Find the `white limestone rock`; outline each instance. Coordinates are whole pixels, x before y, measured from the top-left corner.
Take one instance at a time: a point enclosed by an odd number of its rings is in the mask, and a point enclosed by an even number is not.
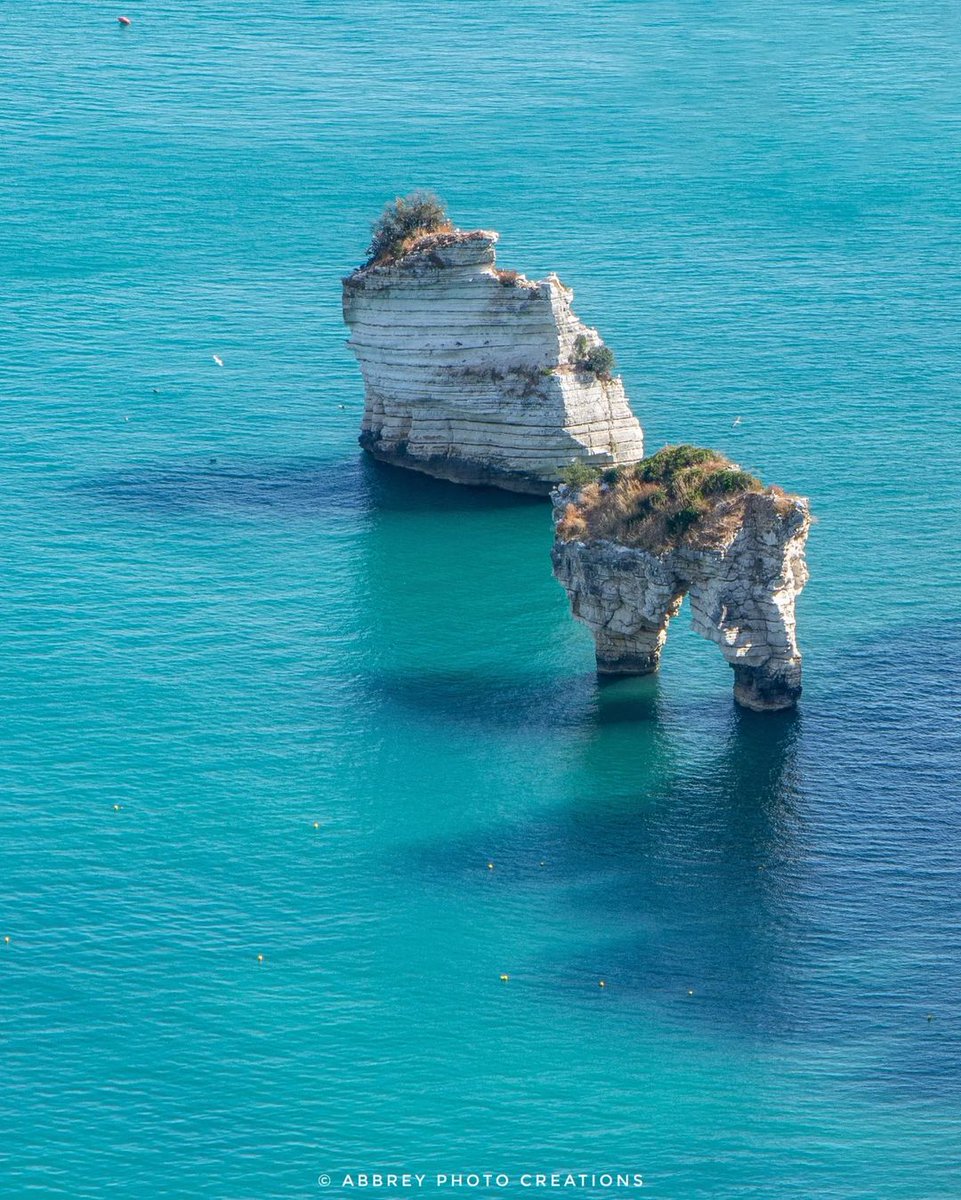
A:
[[[575,341],[582,336],[589,347],[603,344],[598,333],[582,324],[571,310],[572,292],[553,274],[538,282],[495,268],[496,232],[481,231],[432,234],[423,238],[397,262],[360,268],[343,281],[343,311],[350,333],[348,343],[359,361],[365,384],[365,407],[360,442],[376,458],[461,483],[493,485],[515,491],[548,494],[572,459],[601,466],[633,463],[643,458],[643,431],[629,407],[620,378],[602,378],[575,365]]]
[[[765,491],[743,497],[743,517],[720,546],[700,550],[682,544],[659,554],[607,540],[565,540],[559,533],[552,552],[555,576],[568,592],[574,615],[589,626],[595,637],[597,669],[600,674],[645,674],[656,670],[671,618],[676,614],[686,593],[690,598],[693,628],[718,645],[735,674],[734,697],[742,706],[759,711],[792,708],[801,694],[801,655],[796,641],[795,600],[809,577],[803,553],[811,521],[807,499]],[[562,525],[569,505],[577,502],[577,488],[560,488],[553,494],[555,527]]]

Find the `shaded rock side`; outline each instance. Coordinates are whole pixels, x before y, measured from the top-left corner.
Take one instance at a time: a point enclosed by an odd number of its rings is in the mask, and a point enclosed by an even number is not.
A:
[[[568,592],[574,615],[588,625],[595,637],[597,669],[601,674],[644,674],[656,670],[671,618],[677,614],[685,594],[690,598],[693,628],[704,637],[716,643],[734,671],[734,697],[741,706],[760,711],[790,708],[801,694],[801,658],[796,639],[795,600],[809,577],[803,552],[811,521],[807,500],[762,491],[743,498],[743,519],[725,545],[707,550],[681,546],[659,554],[609,541],[556,540],[552,553],[555,576]],[[561,488],[554,493],[556,525],[577,489]]]
[[[576,339],[584,338],[580,348],[602,345],[598,333],[582,324],[571,310],[572,292],[553,275],[538,282],[495,268],[496,232],[430,234],[395,263],[363,267],[343,281],[343,312],[351,334],[347,342],[359,361],[365,385],[365,405],[360,442],[376,458],[457,482],[498,486],[515,491],[548,494],[572,459],[602,466],[637,462],[643,455],[642,429],[631,411],[620,378],[603,378],[574,364]]]

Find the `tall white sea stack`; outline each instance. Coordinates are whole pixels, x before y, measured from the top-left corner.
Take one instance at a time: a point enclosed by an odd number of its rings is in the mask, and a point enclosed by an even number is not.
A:
[[[553,274],[538,282],[495,267],[496,232],[455,230],[421,236],[396,260],[361,267],[343,281],[343,315],[365,384],[365,406],[360,443],[376,458],[460,483],[492,485],[520,492],[548,494],[572,460],[600,466],[635,463],[643,457],[642,429],[629,406],[620,379],[605,373],[600,334],[580,322],[571,309],[572,292]]]

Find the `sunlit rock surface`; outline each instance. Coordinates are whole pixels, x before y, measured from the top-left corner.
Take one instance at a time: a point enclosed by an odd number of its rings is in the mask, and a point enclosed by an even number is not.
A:
[[[573,612],[595,635],[597,670],[605,674],[644,674],[656,670],[671,618],[677,614],[684,596],[689,595],[694,629],[717,645],[734,671],[734,695],[739,704],[758,711],[793,707],[801,693],[801,656],[796,639],[795,602],[808,577],[804,551],[811,520],[807,500],[766,491],[718,503],[718,526],[726,532],[718,544],[705,548],[682,544],[657,553],[607,540],[580,540],[558,535],[553,548],[554,574],[568,592]],[[554,493],[555,526],[563,530],[578,496],[577,489],[564,487]]]
[[[561,470],[575,460],[600,465],[633,463],[643,457],[642,430],[628,404],[620,378],[604,378],[577,366],[575,345],[601,346],[601,336],[581,323],[570,308],[573,294],[554,274],[538,282],[496,268],[494,247],[499,235],[485,230],[427,235],[397,262],[360,268],[344,281],[343,306],[351,347],[361,367],[366,391],[360,443],[376,458],[460,483],[494,485],[516,491],[547,494],[559,480]]]

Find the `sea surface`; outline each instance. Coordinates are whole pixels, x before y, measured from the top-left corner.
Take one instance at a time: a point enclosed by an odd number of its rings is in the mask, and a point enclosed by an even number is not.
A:
[[[345,1172],[421,1171],[437,1200],[436,1173],[504,1171],[512,1183],[472,1194],[548,1197],[519,1183],[522,1172],[641,1172],[644,1191],[586,1186],[565,1196],[646,1195],[664,1200],[959,1200],[961,1189],[961,30],[957,4],[900,0],[605,0],[253,2],[5,0],[0,12],[0,1195],[212,1199],[342,1196]],[[731,671],[680,615],[659,678],[597,684],[590,641],[549,572],[550,519],[544,502],[438,483],[366,461],[356,446],[363,391],[340,318],[340,278],[363,258],[370,223],[386,200],[419,185],[438,189],[459,225],[500,230],[500,265],[561,276],[613,349],[651,449],[679,440],[706,444],[812,500],[811,581],[798,606],[806,689],[797,715],[757,716],[734,709]]]

